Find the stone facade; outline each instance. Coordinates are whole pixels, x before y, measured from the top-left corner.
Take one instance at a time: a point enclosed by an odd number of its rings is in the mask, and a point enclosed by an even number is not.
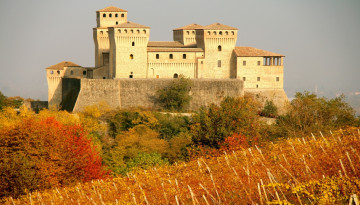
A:
[[[174,29],[173,34],[174,41],[167,41],[159,42],[149,41],[150,33],[150,27],[127,21],[127,11],[116,7],[110,6],[96,12],[97,27],[93,29],[93,34],[95,46],[95,67],[89,68],[83,67],[71,62],[62,62],[47,68],[47,74],[49,98],[49,106],[63,106],[69,104],[63,101],[70,98],[64,89],[68,90],[69,82],[63,87],[63,81],[68,78],[75,79],[81,79],[79,95],[73,107],[77,111],[85,104],[98,103],[93,100],[100,100],[105,94],[108,98],[110,93],[114,94],[107,101],[119,107],[126,107],[131,106],[123,102],[132,98],[123,94],[129,92],[122,89],[121,84],[135,86],[133,90],[144,91],[144,93],[135,95],[149,94],[145,88],[138,88],[137,86],[144,86],[143,82],[149,83],[153,90],[160,87],[160,79],[176,78],[181,75],[193,79],[203,85],[207,82],[210,87],[223,80],[224,84],[220,88],[231,96],[240,96],[247,91],[260,94],[265,91],[279,90],[284,93],[280,95],[286,102],[287,98],[283,91],[283,55],[251,47],[236,47],[238,29],[220,23],[216,23],[205,26],[193,24]],[[244,81],[239,88],[233,88],[234,84],[230,79],[238,81]],[[211,98],[206,98],[210,102],[217,100]],[[142,105],[140,101],[132,101],[133,106],[136,102]],[[136,79],[150,79],[147,81],[140,81]],[[96,96],[89,99],[84,96]],[[84,80],[86,79],[98,79],[96,80]],[[131,89],[127,85],[127,90]],[[237,89],[242,89],[241,93]],[[105,91],[102,86],[106,87]]]

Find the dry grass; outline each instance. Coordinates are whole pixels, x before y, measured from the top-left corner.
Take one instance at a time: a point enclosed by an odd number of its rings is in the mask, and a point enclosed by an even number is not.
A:
[[[61,188],[32,193],[17,199],[7,198],[4,204],[311,204],[323,204],[346,203],[351,194],[360,194],[360,183],[359,179],[360,169],[360,134],[358,128],[351,128],[336,132],[327,136],[320,134],[305,138],[290,139],[276,144],[270,144],[262,148],[256,147],[232,153],[225,153],[221,157],[213,158],[203,158],[187,163],[182,163],[167,167],[161,167],[131,173],[126,177],[122,177],[101,181],[95,181],[70,187]]]

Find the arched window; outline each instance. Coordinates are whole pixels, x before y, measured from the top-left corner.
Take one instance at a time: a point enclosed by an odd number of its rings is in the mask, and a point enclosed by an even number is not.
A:
[[[51,69],[50,74],[54,74],[54,71],[52,70]]]
[[[208,31],[208,35],[211,35],[211,33],[212,32]]]
[[[118,17],[118,14],[116,12],[115,17]]]
[[[192,34],[195,34],[195,31],[192,31]]]
[[[190,33],[188,30],[187,32],[188,36]]]
[[[220,30],[219,35],[222,35],[222,31],[221,32]]]
[[[178,74],[176,72],[173,76],[173,78],[178,78]]]
[[[218,47],[218,51],[222,51],[222,48],[220,44]]]
[[[124,17],[124,14],[122,12],[121,17]]]
[[[103,15],[104,19],[106,16],[105,12]]]
[[[217,34],[215,30],[213,33],[215,36]]]
[[[127,29],[125,29],[124,32],[127,33]]]
[[[137,33],[140,34],[140,30],[137,30]]]
[[[133,78],[133,72],[130,72],[129,78]]]
[[[130,54],[130,58],[131,60],[135,58],[134,57],[133,54]]]
[[[118,33],[121,33],[121,31],[122,30],[118,29]]]
[[[230,32],[233,34],[231,35],[234,35],[234,31]]]
[[[116,25],[118,25],[118,21],[116,21]]]
[[[60,71],[57,71],[58,76],[60,73]]]
[[[100,31],[100,34],[103,35],[103,31]]]
[[[143,30],[144,34],[146,34],[146,30],[145,29]]]
[[[134,33],[134,30],[133,29],[129,30],[132,32],[130,33]]]
[[[135,46],[135,42],[132,42],[132,46]]]
[[[112,17],[112,14],[110,12],[109,17]]]
[[[225,31],[225,35],[228,35],[228,31]]]

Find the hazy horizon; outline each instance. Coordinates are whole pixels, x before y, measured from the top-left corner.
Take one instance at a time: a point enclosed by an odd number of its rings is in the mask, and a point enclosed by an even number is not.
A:
[[[193,23],[206,25],[218,22],[239,28],[237,46],[250,46],[286,55],[284,62],[284,88],[290,98],[296,91],[311,90],[326,95],[344,93],[360,93],[360,71],[359,66],[360,42],[360,1],[355,0],[349,1],[324,0],[314,1],[291,1],[283,0],[269,1],[265,0],[251,1],[238,1],[234,0],[224,1],[203,0],[193,1],[186,0],[180,1],[126,1],[122,2],[113,0],[104,1],[94,0],[63,1],[23,0],[14,1],[0,0],[0,43],[1,47],[0,56],[1,63],[0,90],[5,96],[21,96],[25,98],[29,97],[36,99],[47,100],[47,86],[45,68],[63,61],[71,61],[85,67],[94,67],[94,43],[92,37],[92,28],[96,26],[96,15],[95,11],[111,5],[119,7],[128,11],[128,20],[151,27],[150,34],[150,41],[172,41],[172,29]]]

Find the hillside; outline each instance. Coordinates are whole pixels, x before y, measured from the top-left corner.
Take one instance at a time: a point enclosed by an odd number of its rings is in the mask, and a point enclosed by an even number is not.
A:
[[[18,199],[6,198],[4,204],[221,204],[307,204],[311,203],[320,204],[346,204],[352,194],[360,195],[360,182],[359,178],[360,170],[360,132],[358,128],[348,128],[348,129],[326,134],[325,138],[321,133],[307,138],[295,138],[282,141],[275,144],[270,143],[260,148],[255,146],[250,148],[223,154],[218,157],[205,156],[190,162],[132,172],[126,177],[95,181],[70,187],[60,188],[31,193]]]

